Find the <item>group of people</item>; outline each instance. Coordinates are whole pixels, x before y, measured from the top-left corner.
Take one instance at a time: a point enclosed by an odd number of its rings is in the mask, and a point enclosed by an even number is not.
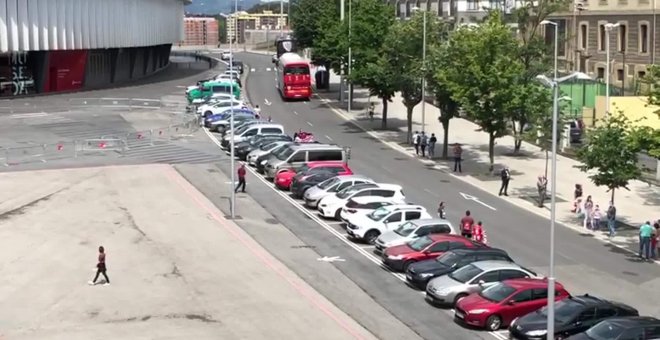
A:
[[[646,221],[639,229],[639,257],[643,259],[648,260],[656,259],[660,258],[660,219],[657,219],[652,226],[650,221]]]
[[[460,227],[462,236],[472,240],[480,243],[487,244],[487,238],[482,221],[475,222],[474,218],[471,216],[471,212],[467,210],[464,217],[460,221]],[[445,219],[446,217],[446,206],[444,202],[440,202],[437,210],[438,218]]]
[[[437,142],[437,138],[433,132],[429,138],[424,131],[421,132],[415,131],[412,137],[412,142],[416,153],[419,157],[421,151],[421,157],[427,157],[427,150],[428,152],[428,158],[431,159],[435,156],[435,146]]]
[[[583,219],[583,227],[589,230],[596,231],[600,230],[601,223],[604,218],[607,222],[607,226],[610,238],[616,235],[616,208],[613,202],[610,202],[608,207],[604,212],[599,205],[594,203],[591,195],[589,195],[583,200],[583,189],[581,184],[575,184],[574,196],[573,211],[577,216]]]

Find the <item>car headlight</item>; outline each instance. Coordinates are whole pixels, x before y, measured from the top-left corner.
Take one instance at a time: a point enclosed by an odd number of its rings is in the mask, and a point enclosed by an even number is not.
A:
[[[390,255],[389,254],[388,259],[395,260],[399,260],[403,259],[403,255],[393,255],[395,256]]]
[[[487,309],[477,309],[468,311],[466,311],[470,314],[481,314],[489,312],[489,310]]]
[[[525,333],[528,336],[535,336],[533,337],[543,336],[547,334],[547,330],[533,330]]]
[[[431,277],[434,275],[431,273],[423,273],[419,275],[421,276],[419,277],[424,278]]]

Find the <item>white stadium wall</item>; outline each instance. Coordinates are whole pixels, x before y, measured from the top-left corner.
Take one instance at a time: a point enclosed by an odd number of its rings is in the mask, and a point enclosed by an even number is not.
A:
[[[0,0],[0,97],[8,97],[104,87],[141,78],[157,72],[167,66],[172,45],[184,39],[184,6],[190,0]]]

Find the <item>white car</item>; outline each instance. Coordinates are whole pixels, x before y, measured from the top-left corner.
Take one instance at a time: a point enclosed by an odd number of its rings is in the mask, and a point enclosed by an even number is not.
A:
[[[234,70],[230,70],[228,69],[223,73],[227,75],[236,77],[240,79],[241,76],[239,71]]]
[[[329,195],[322,198],[318,204],[318,210],[321,217],[338,219],[340,218],[341,210],[348,200],[354,197],[369,196],[380,196],[398,200],[406,200],[401,187],[402,186],[391,184],[382,184],[367,183],[363,184],[358,184],[347,188],[339,192],[335,195]]]
[[[388,198],[380,196],[366,196],[364,197],[355,197],[350,199],[341,210],[340,217],[341,220],[346,222],[350,217],[356,214],[367,214],[381,207],[386,206],[406,203],[402,200],[395,200]]]
[[[247,156],[246,160],[249,165],[256,165],[256,161],[258,157],[267,154],[276,150],[290,143],[286,141],[277,141],[263,145],[259,148],[250,152]]]
[[[374,181],[366,177],[358,175],[346,175],[342,176],[337,176],[327,180],[307,190],[304,194],[303,198],[307,207],[313,208],[317,208],[319,202],[324,196],[333,195],[347,188],[357,184],[370,183],[374,183]]]
[[[211,103],[216,102],[220,100],[226,100],[230,99],[239,100],[239,98],[236,98],[233,94],[225,93],[213,93],[210,97],[198,98],[193,100],[191,104],[198,105],[202,105]]]
[[[432,219],[431,215],[427,212],[425,208],[419,205],[414,205],[404,204],[402,205],[394,205],[382,207],[366,215],[353,215],[347,222],[347,232],[349,236],[355,239],[363,240],[373,245],[381,234],[399,227],[399,225],[406,221],[421,219]]]
[[[229,60],[231,58],[232,54],[230,51],[223,51],[221,54],[221,60]]]
[[[448,220],[435,218],[433,219],[429,219],[411,220],[404,223],[395,229],[381,234],[375,242],[375,253],[381,253],[387,248],[404,244],[430,234],[456,234],[456,230]]]
[[[248,108],[247,107],[244,102],[239,100],[220,100],[210,105],[208,104],[202,105],[197,109],[197,113],[203,117],[207,117],[211,115],[218,114],[224,112],[227,108],[232,107],[240,109]]]

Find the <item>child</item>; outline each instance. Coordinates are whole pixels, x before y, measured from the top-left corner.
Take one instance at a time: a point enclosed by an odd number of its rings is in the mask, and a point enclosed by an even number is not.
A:
[[[595,205],[595,207],[592,213],[592,230],[597,231],[600,229],[600,222],[602,217],[602,213],[599,207],[599,205]]]

